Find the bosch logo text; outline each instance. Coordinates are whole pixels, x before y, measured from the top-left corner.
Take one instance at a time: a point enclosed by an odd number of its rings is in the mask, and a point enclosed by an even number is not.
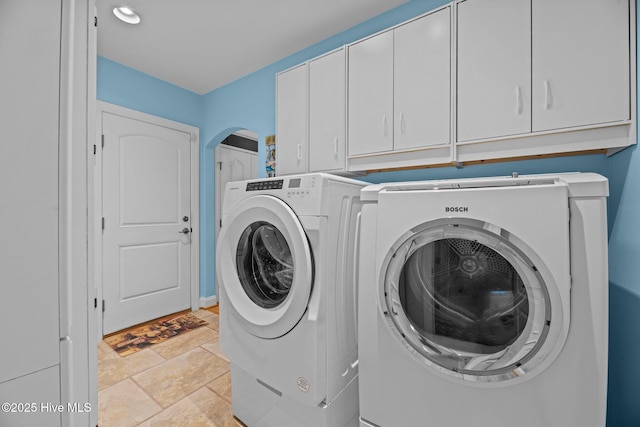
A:
[[[456,207],[445,207],[445,212],[450,213],[455,213],[468,212],[469,210],[469,208],[465,206],[458,206]]]

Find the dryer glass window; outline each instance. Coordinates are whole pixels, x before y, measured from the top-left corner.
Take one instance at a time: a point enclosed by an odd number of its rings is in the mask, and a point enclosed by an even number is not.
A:
[[[263,308],[273,308],[279,306],[287,297],[290,291],[293,280],[294,268],[292,255],[288,244],[282,233],[274,226],[267,222],[259,221],[251,224],[243,232],[239,240],[236,255],[236,262],[239,279],[244,291],[254,303]]]
[[[399,285],[400,300],[407,317],[420,334],[442,344],[464,351],[482,354],[490,354],[502,350],[516,340],[524,329],[528,319],[529,302],[522,279],[506,259],[490,248],[477,242],[464,239],[445,239],[432,242],[417,249],[408,259],[401,271]]]
[[[521,249],[512,242],[508,232],[485,225],[471,222],[469,227],[459,223],[433,227],[424,227],[399,244],[394,254],[389,258],[384,290],[384,297],[393,327],[413,352],[441,371],[467,379],[485,381],[499,381],[525,372],[521,368],[534,358],[547,336],[551,317],[549,298],[544,281],[536,267]]]

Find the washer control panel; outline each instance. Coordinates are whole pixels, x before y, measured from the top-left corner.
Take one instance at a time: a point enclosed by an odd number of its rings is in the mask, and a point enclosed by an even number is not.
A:
[[[255,191],[270,192],[275,190],[274,194],[279,194],[288,198],[293,197],[303,197],[308,196],[313,192],[316,187],[316,177],[312,175],[279,179],[269,179],[247,182],[245,191],[250,192]]]
[[[246,187],[246,191],[256,191],[271,190],[275,190],[282,189],[284,184],[284,180],[281,179],[277,180],[272,180],[258,181],[248,182]]]
[[[286,193],[287,198],[296,197],[302,197],[309,196],[313,191],[316,186],[316,177],[312,175],[309,175],[304,177],[290,178],[286,185],[287,192]]]

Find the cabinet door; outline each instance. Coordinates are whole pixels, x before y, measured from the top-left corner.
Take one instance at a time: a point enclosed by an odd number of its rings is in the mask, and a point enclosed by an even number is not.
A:
[[[276,104],[277,112],[276,141],[277,145],[276,158],[276,174],[282,175],[306,172],[307,162],[307,116],[308,112],[307,105],[307,66],[304,64],[277,75],[277,97]]]
[[[62,1],[40,0],[31,2],[13,1],[0,1],[0,56],[2,60],[0,86],[0,127],[3,141],[0,145],[0,192],[3,200],[0,204],[0,217],[6,225],[3,235],[5,245],[0,257],[1,286],[0,311],[4,326],[0,356],[0,383],[60,364],[59,259],[59,210],[67,208],[60,205],[59,190],[59,147],[60,73]],[[30,414],[21,414],[19,425],[37,425],[30,422]],[[6,396],[9,402],[21,402],[20,397],[25,395]],[[1,414],[0,425],[18,425],[3,421],[6,414]],[[35,393],[23,402],[32,402],[39,394]]]
[[[348,136],[349,156],[380,152],[391,151],[393,147],[393,31],[388,31],[353,45],[349,46],[348,109]]]
[[[531,22],[530,0],[468,0],[458,4],[457,108],[457,140],[462,141],[527,133],[531,131],[531,99],[530,95],[531,75]]]
[[[627,0],[563,0],[532,0],[533,106],[533,130],[537,131],[625,120],[630,119],[629,98],[629,4]]]
[[[68,409],[67,402],[61,402],[60,377],[60,366],[52,366],[17,378],[10,381],[0,382],[0,401],[14,403],[28,407],[30,413],[4,411],[0,412],[0,425],[5,426],[39,427],[43,426],[52,427],[59,427],[61,423],[61,411],[54,411],[53,407],[62,404],[64,409]],[[30,310],[29,317],[33,312],[38,310]],[[21,320],[28,316],[23,315]]]
[[[344,170],[345,165],[346,107],[346,77],[345,50],[340,50],[314,60],[309,63],[309,172]]]
[[[450,82],[451,78],[450,63],[451,48],[450,41],[450,8],[446,8],[394,29],[394,150],[409,149],[450,143]]]

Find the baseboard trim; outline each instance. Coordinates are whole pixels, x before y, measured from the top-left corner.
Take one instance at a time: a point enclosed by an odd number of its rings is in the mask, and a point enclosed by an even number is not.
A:
[[[200,307],[203,308],[210,307],[216,305],[218,302],[217,295],[213,295],[215,296],[205,297],[200,297]]]

